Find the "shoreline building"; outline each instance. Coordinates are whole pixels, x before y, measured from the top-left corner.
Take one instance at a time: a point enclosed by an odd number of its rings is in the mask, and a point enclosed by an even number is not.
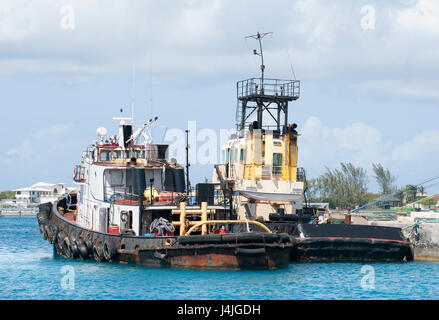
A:
[[[72,188],[68,188],[62,183],[53,184],[40,182],[28,187],[14,190],[15,194],[15,200],[16,200],[22,203],[26,203],[29,205],[37,205],[41,203],[52,202],[56,201],[59,196],[72,190]]]

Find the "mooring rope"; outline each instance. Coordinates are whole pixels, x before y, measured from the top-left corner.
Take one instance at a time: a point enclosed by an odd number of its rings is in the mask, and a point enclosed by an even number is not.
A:
[[[168,231],[169,232],[173,232],[175,231],[175,227],[167,220],[162,217],[156,219],[151,223],[150,227],[150,231],[151,233],[155,230],[157,230],[157,236],[164,236],[164,230]]]

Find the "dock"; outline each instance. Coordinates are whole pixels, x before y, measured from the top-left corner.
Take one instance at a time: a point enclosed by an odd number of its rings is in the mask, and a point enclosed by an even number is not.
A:
[[[33,209],[23,208],[19,209],[15,208],[3,208],[1,209],[0,210],[0,216],[32,216],[37,214],[38,213],[38,209]]]

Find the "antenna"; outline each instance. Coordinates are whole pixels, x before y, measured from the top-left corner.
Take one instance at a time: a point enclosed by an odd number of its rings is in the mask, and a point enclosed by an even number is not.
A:
[[[132,93],[131,101],[132,121],[133,126],[134,124],[134,116],[135,98],[135,65],[133,62],[132,77]]]
[[[149,79],[150,85],[150,114],[152,117],[153,113],[153,100],[152,79],[152,53],[150,56],[150,66]]]
[[[261,65],[260,67],[262,75],[261,80],[261,89],[263,93],[264,85],[264,72],[265,68],[264,61],[262,45],[262,41],[261,41],[266,35],[273,34],[273,32],[259,33],[258,31],[256,35],[251,35],[244,38],[252,38],[259,41],[260,52],[258,53],[256,49],[253,50],[253,54],[255,55],[259,55],[261,58]]]
[[[191,193],[190,187],[189,172],[190,165],[189,160],[189,147],[190,149],[189,140],[189,130],[186,130],[186,169],[186,191],[188,196],[190,197]]]
[[[291,62],[289,51],[289,49],[287,49],[287,54],[290,65],[291,71],[294,78],[294,80],[296,80],[296,76],[294,71],[293,66]]]

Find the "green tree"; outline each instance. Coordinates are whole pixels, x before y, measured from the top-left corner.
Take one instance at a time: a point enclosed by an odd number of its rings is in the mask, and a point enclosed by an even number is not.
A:
[[[395,192],[396,188],[394,184],[397,178],[397,177],[392,175],[389,169],[384,169],[384,167],[380,164],[373,164],[373,170],[375,175],[374,177],[378,184],[380,188],[380,193],[383,194],[391,194]]]
[[[306,196],[308,201],[314,202],[318,202],[319,198],[318,197],[319,192],[318,185],[318,179],[314,178],[313,178],[309,180],[306,180],[305,186],[306,190]]]
[[[0,192],[0,200],[10,199],[14,199],[15,197],[15,192],[11,191],[3,191],[5,192]]]
[[[351,163],[340,163],[341,168],[332,170],[326,167],[326,172],[317,179],[316,186],[317,192],[320,196],[322,198],[329,202],[331,207],[338,207],[346,209],[353,208],[366,204],[368,199],[367,190],[368,177],[365,170],[355,166]]]

